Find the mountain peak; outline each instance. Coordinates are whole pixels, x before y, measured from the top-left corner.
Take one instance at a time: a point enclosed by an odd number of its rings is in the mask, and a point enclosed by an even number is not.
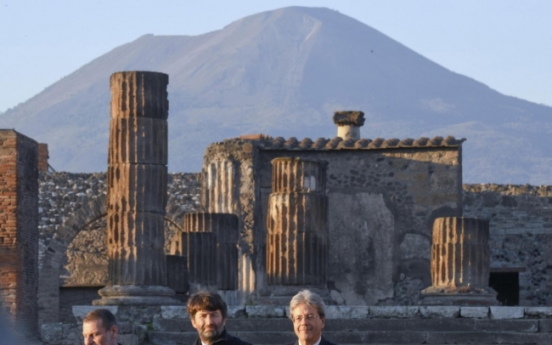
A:
[[[552,140],[546,131],[551,126],[552,108],[501,95],[478,82],[447,70],[365,24],[331,9],[293,6],[252,15],[236,21],[219,30],[196,36],[166,36],[144,35],[95,59],[26,102],[0,115],[0,127],[13,128],[39,141],[49,144],[54,169],[81,172],[102,171],[106,169],[110,95],[109,76],[114,72],[128,70],[151,70],[169,74],[169,170],[174,171],[196,171],[200,169],[204,150],[210,143],[245,133],[265,133],[274,137],[334,137],[335,131],[331,118],[334,110],[357,109],[364,111],[367,125],[363,129],[367,137],[427,137],[451,135],[470,139],[463,147],[465,182],[544,183],[552,167],[552,154],[546,150]]]

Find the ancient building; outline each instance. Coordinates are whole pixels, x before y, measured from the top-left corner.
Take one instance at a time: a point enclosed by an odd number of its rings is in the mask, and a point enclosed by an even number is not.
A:
[[[450,137],[445,138],[395,139],[343,139],[339,137],[331,139],[304,140],[248,136],[212,144],[207,148],[203,167],[202,206],[210,212],[236,213],[240,221],[239,260],[239,291],[245,296],[264,298],[276,297],[283,293],[273,286],[267,272],[267,215],[270,196],[273,192],[273,179],[272,160],[280,158],[323,161],[327,162],[326,192],[328,199],[328,250],[326,286],[331,302],[350,305],[408,303],[404,300],[396,300],[401,289],[419,290],[430,285],[429,253],[432,225],[435,218],[443,216],[460,216],[462,212],[462,185],[461,146],[463,141]]]
[[[38,144],[33,140],[13,130],[0,130],[0,306],[2,311],[7,310],[16,327],[20,327],[32,334],[37,334],[37,303],[38,271]]]

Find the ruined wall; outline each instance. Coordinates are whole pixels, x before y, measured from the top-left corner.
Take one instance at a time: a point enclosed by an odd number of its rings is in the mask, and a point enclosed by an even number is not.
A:
[[[329,251],[328,284],[333,301],[350,305],[405,304],[414,304],[421,289],[430,284],[429,272],[432,221],[439,216],[460,214],[461,175],[460,154],[456,148],[448,149],[420,149],[368,151],[359,150],[337,151],[260,151],[259,172],[262,204],[267,204],[266,199],[271,192],[269,167],[271,159],[284,156],[328,161],[327,180],[327,190],[329,201]],[[266,215],[263,207],[263,226]]]
[[[259,228],[261,205],[255,200],[259,200],[259,193],[254,176],[256,168],[254,164],[257,157],[258,151],[250,141],[237,139],[209,146],[206,151],[202,174],[202,185],[201,204],[205,212],[218,213],[231,213],[238,216],[238,228],[240,232],[238,246],[238,287],[237,296],[231,297],[239,303],[245,303],[247,298],[255,292],[257,280],[256,274],[261,263],[257,258],[264,255],[259,237],[254,236],[254,229]]]
[[[36,297],[38,284],[38,166],[37,156],[38,144],[33,140],[12,130],[0,130],[0,307],[10,313],[16,325],[32,333],[37,333],[37,301]]]
[[[429,267],[431,219],[442,214],[456,211],[450,208],[433,211],[424,195],[434,187],[445,192],[444,186],[454,185],[440,180],[456,181],[454,169],[443,169],[449,173],[429,177],[443,167],[439,164],[423,163],[430,155],[413,156],[419,160],[402,161],[409,156],[405,152],[392,156],[387,154],[361,157],[342,155],[341,161],[328,171],[328,188],[333,207],[331,213],[334,224],[339,221],[354,229],[345,236],[333,237],[329,244],[348,247],[353,243],[363,243],[364,247],[354,248],[361,259],[346,263],[345,282],[354,281],[353,273],[357,270],[366,276],[374,256],[389,247],[375,244],[391,242],[392,256],[400,262],[397,281],[393,286],[394,304],[413,304],[420,290],[430,285]],[[480,185],[464,185],[464,217],[490,219],[492,267],[519,271],[520,281],[520,305],[552,305],[550,294],[552,258],[547,248],[552,238],[552,187]],[[40,230],[42,255],[57,231],[65,229],[61,224],[88,207],[89,201],[102,196],[105,190],[104,174],[83,174],[49,173],[40,175]],[[57,278],[46,275],[49,271],[41,271],[41,286],[52,281],[56,289],[67,285],[61,293],[62,308],[68,309],[77,296],[91,296],[87,287],[97,284],[104,278],[76,281],[84,277],[78,266],[85,263],[105,264],[102,254],[105,249],[97,244],[104,243],[103,219],[80,225],[82,229],[64,250]],[[242,254],[263,246],[255,243],[265,237],[252,237],[254,224],[265,224],[258,214],[264,213],[264,207],[258,206],[257,215],[253,211],[254,201],[270,194],[269,176],[262,177],[263,187],[255,190],[252,175],[261,171],[252,169],[253,151],[242,156],[233,156],[235,178],[244,183],[235,188],[242,196],[241,201],[232,207],[244,207],[240,221]],[[175,215],[176,223],[183,224],[177,217],[182,206],[190,212],[198,210],[199,174],[172,174],[169,183],[169,201],[166,214]],[[387,229],[397,229],[396,217],[399,213],[406,219],[405,232],[396,232],[392,237]],[[455,159],[453,154],[446,151],[432,153],[444,164]],[[243,269],[245,259],[241,256],[240,281],[251,281],[254,275]],[[264,165],[269,164],[271,155],[286,155],[266,150],[262,159]],[[249,256],[250,264],[263,268],[256,253]],[[450,204],[448,192],[432,200]],[[223,149],[212,157],[231,157]],[[333,281],[332,290],[342,293]],[[309,158],[321,154],[311,150]],[[175,224],[168,222],[174,231],[179,231]],[[86,304],[88,297],[83,297],[79,304]],[[361,291],[363,285],[351,285]],[[347,212],[351,214],[350,218],[343,217]],[[427,233],[415,229],[426,228]],[[341,301],[335,292],[336,302]],[[369,276],[364,282],[371,283]]]
[[[90,304],[92,299],[99,297],[90,291],[90,287],[98,289],[104,286],[107,280],[107,261],[105,244],[106,214],[105,208],[106,182],[106,173],[81,174],[77,173],[40,173],[40,201],[38,209],[40,216],[40,273],[39,304],[41,309],[40,322],[55,320],[72,321],[72,315],[66,312],[72,304]],[[167,215],[165,224],[166,246],[167,251],[172,237],[178,230],[185,213],[196,211],[199,203],[199,187],[198,174],[169,173]]]
[[[464,217],[475,217],[489,220],[490,226],[491,272],[504,271],[519,272],[519,304],[524,306],[541,305],[552,305],[552,253],[549,249],[552,245],[552,186],[508,185],[479,184],[475,185],[464,185]]]
[[[430,284],[429,265],[432,221],[439,216],[456,216],[461,214],[461,156],[459,142],[451,141],[452,145],[437,143],[430,147],[399,148],[374,150],[354,147],[347,150],[337,150],[338,140],[326,141],[318,148],[318,144],[306,139],[299,143],[294,138],[280,145],[281,149],[274,149],[274,145],[279,139],[272,140],[267,149],[263,140],[255,141],[233,139],[211,145],[206,151],[203,172],[205,178],[202,203],[211,212],[229,212],[237,214],[241,222],[241,241],[243,262],[247,261],[254,270],[250,270],[248,284],[255,284],[256,298],[272,297],[276,293],[266,282],[265,268],[266,212],[271,191],[272,159],[279,157],[293,157],[328,161],[327,189],[329,200],[329,285],[334,303],[359,304],[414,304],[420,290]],[[228,198],[226,191],[230,191],[239,197]],[[244,283],[240,288],[247,294]],[[244,265],[241,273],[246,274]]]

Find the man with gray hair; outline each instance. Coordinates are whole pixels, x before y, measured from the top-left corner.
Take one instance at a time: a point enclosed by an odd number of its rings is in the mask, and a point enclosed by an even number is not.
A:
[[[325,304],[321,297],[315,293],[308,290],[302,290],[291,299],[290,304],[290,319],[292,320],[295,333],[298,339],[296,342],[286,345],[337,345],[322,337],[322,330],[325,325]]]

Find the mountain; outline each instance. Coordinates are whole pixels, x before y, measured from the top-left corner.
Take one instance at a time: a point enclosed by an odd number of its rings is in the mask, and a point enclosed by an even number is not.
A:
[[[360,131],[363,137],[403,138],[442,135],[468,138],[463,146],[464,182],[552,184],[552,157],[552,108],[503,95],[472,79],[452,72],[420,55],[365,24],[335,11],[323,8],[289,7],[250,16],[234,22],[220,30],[197,36],[160,36],[146,35],[116,48],[85,65],[24,103],[0,115],[0,128],[14,128],[38,141],[49,144],[51,165],[57,170],[80,172],[102,171],[106,169],[110,101],[109,76],[114,72],[126,70],[151,70],[169,74],[169,171],[200,171],[204,151],[209,143],[247,133],[263,133],[275,136],[305,138],[334,137],[337,131],[331,119],[334,110],[364,110],[367,121]]]

